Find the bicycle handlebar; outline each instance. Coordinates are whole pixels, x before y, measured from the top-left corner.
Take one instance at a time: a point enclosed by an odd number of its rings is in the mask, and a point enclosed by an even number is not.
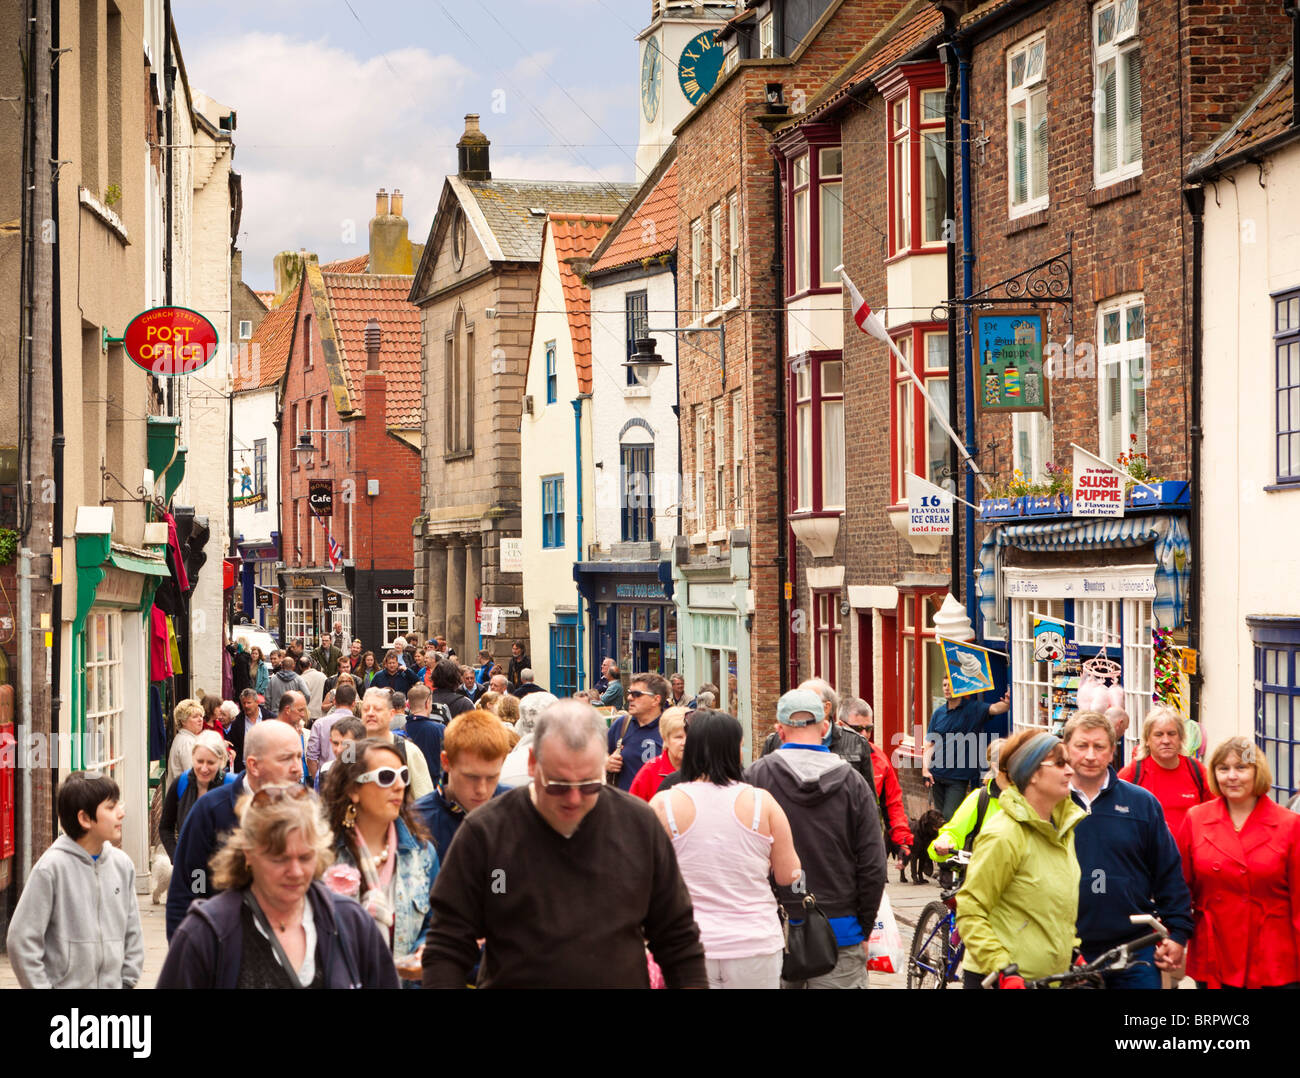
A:
[[[1027,982],[1027,986],[1032,988],[1041,987],[1054,983],[1063,983],[1068,980],[1081,980],[1097,977],[1122,961],[1124,969],[1133,963],[1128,961],[1132,953],[1168,938],[1168,929],[1152,914],[1136,914],[1130,916],[1130,922],[1136,925],[1150,925],[1155,931],[1117,946],[1107,951],[1092,962],[1081,967]],[[1014,963],[988,974],[980,983],[983,988],[993,988],[1001,975],[1014,976],[1019,975],[1018,965]]]

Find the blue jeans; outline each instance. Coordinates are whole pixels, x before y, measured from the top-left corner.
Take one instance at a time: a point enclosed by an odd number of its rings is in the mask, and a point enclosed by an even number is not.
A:
[[[1102,974],[1107,989],[1162,989],[1161,973],[1154,965],[1155,946],[1151,945],[1133,953],[1135,964],[1126,969]],[[1084,950],[1084,958],[1091,962],[1104,952]]]
[[[969,783],[963,780],[953,780],[941,779],[936,777],[931,788],[931,795],[934,806],[944,817],[945,822],[950,821],[965,798],[969,794],[971,787]]]

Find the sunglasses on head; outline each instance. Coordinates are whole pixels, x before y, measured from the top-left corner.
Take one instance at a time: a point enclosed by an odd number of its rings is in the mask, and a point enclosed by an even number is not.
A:
[[[296,783],[291,785],[271,786],[264,787],[256,792],[252,797],[251,804],[258,807],[278,803],[285,799],[300,800],[310,796],[310,791],[303,785]]]
[[[381,788],[391,787],[399,778],[404,786],[409,786],[409,769],[405,766],[394,768],[390,766],[384,766],[369,771],[358,776],[355,781],[359,784],[374,783]]]

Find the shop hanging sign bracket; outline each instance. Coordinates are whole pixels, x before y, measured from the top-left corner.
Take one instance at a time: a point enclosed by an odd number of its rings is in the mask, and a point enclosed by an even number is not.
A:
[[[1067,246],[1065,250],[965,298],[951,298],[933,309],[932,317],[937,321],[946,321],[956,308],[968,309],[980,307],[1054,305],[1063,307],[1069,335],[1073,335],[1073,232],[1067,233]]]

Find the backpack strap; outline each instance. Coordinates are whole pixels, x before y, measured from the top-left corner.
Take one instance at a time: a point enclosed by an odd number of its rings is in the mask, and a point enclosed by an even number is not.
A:
[[[181,775],[177,781],[177,795],[178,801],[183,797],[188,787],[188,783],[190,772],[186,771]]]
[[[991,800],[991,795],[987,784],[981,787],[977,802],[976,815],[973,825],[966,838],[962,848],[969,853],[973,848],[974,841],[980,832]]]
[[[1207,800],[1207,793],[1204,781],[1202,777],[1200,769],[1191,757],[1184,757],[1187,765],[1190,770],[1199,795],[1199,801],[1203,802]]]
[[[1140,757],[1135,761],[1134,768],[1134,784],[1140,786],[1142,776],[1145,757]]]

